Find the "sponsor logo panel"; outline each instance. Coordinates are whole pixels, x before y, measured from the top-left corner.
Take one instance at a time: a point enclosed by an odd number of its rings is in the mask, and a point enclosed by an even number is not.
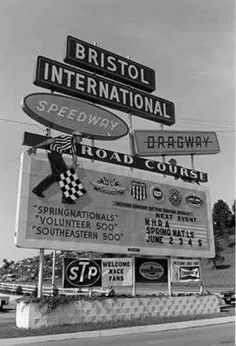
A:
[[[136,282],[151,283],[165,283],[167,282],[168,272],[167,265],[168,267],[167,259],[153,258],[152,259],[148,258],[135,258],[135,270]]]

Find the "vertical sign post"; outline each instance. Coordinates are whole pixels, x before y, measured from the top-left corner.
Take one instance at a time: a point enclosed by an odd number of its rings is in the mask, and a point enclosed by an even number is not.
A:
[[[191,167],[194,171],[195,168],[194,159],[194,154],[191,154]],[[201,284],[199,288],[200,294],[203,294],[203,287],[204,289],[203,285],[203,281],[201,281]],[[202,278],[202,260],[200,257],[200,278]]]
[[[172,292],[171,281],[171,257],[168,257],[168,292],[169,296],[172,296]]]
[[[43,270],[44,254],[44,249],[40,249],[39,260],[39,266],[38,283],[38,298],[42,298],[43,278]]]
[[[52,289],[54,288],[55,282],[55,270],[56,254],[56,250],[53,250],[52,257],[53,255],[52,260]]]
[[[132,257],[132,296],[135,297],[136,295],[136,289],[135,274],[135,257]]]

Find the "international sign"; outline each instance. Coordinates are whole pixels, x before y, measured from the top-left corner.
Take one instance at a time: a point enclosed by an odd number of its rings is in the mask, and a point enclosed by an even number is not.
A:
[[[64,60],[65,62],[75,66],[101,74],[109,78],[114,79],[119,81],[147,91],[155,91],[155,72],[154,70],[131,60],[98,47],[76,38],[69,36],[67,38],[66,56]]]
[[[196,281],[200,281],[202,280],[201,275],[201,264],[199,259],[185,259],[171,258],[171,281],[175,283],[186,282]]]
[[[199,155],[210,154],[214,154],[219,153],[220,149],[216,134],[215,132],[205,131],[169,131],[147,130],[134,130],[133,136],[134,144],[134,149],[136,154],[142,156],[150,156],[173,155],[184,155],[195,154]]]
[[[214,257],[214,246],[210,203],[207,189],[196,184],[186,184],[148,172],[143,173],[138,170],[117,166],[115,170],[113,165],[102,162],[80,159],[79,166],[76,171],[85,189],[86,193],[72,204],[63,201],[61,190],[57,182],[46,188],[41,197],[33,193],[34,188],[51,173],[49,162],[45,154],[39,154],[32,156],[24,154],[22,160],[20,190],[18,203],[16,244],[20,247],[83,251],[90,251],[121,254],[136,253],[142,255],[196,257]],[[136,183],[137,190],[134,194],[132,190]],[[67,166],[71,161],[66,159]],[[194,200],[198,200],[197,205]]]
[[[170,164],[142,158],[118,152],[87,145],[82,144],[77,146],[77,155],[82,158],[98,161],[110,163],[115,165],[128,167],[155,173],[174,177],[179,178],[193,182],[193,181],[205,183],[208,180],[207,173],[202,172],[191,169],[185,168],[181,166],[175,165]],[[23,141],[23,145],[34,146],[44,141],[47,137],[31,133],[25,132]],[[138,191],[137,183],[133,187],[133,192],[134,194]]]
[[[73,68],[69,66],[47,58],[39,56],[37,60],[36,77],[34,81],[35,85],[87,100],[129,113],[131,113],[137,116],[167,125],[173,125],[175,122],[175,116],[174,103],[170,101],[145,93],[134,88],[129,87],[78,69]]]
[[[25,113],[38,122],[61,132],[71,134],[75,131],[80,131],[84,137],[86,137],[103,140],[113,140],[125,136],[128,132],[128,127],[125,122],[114,114],[100,107],[72,98],[54,94],[44,93],[37,93],[28,95],[24,98],[22,107]]]

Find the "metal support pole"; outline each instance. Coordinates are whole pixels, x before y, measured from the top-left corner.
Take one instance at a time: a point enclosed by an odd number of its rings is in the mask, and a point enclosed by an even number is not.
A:
[[[168,292],[169,296],[172,296],[172,292],[171,279],[171,259],[172,258],[168,257]]]
[[[202,258],[200,258],[200,276],[201,284],[199,290],[201,295],[202,294],[204,293],[204,282],[202,278],[202,266],[203,262],[202,264]]]
[[[53,250],[52,257],[53,255],[52,260],[52,288],[54,287],[55,283],[55,272],[56,256],[56,250]]]
[[[132,296],[135,297],[136,295],[136,289],[135,274],[135,257],[132,257]]]
[[[193,167],[195,166],[194,163],[194,154],[191,154],[191,167],[194,171],[195,168]]]
[[[95,141],[93,137],[91,140],[91,146],[94,147],[95,145]],[[94,162],[94,158],[92,158],[91,161]]]
[[[44,249],[40,249],[39,260],[39,265],[38,282],[38,298],[42,298],[43,281],[43,270],[44,254]]]

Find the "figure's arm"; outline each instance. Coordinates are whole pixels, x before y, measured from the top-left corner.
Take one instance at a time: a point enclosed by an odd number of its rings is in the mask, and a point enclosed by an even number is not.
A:
[[[34,154],[35,154],[37,149],[50,144],[54,142],[54,138],[49,138],[40,143],[36,145],[35,146],[28,149],[27,152],[29,155]]]

